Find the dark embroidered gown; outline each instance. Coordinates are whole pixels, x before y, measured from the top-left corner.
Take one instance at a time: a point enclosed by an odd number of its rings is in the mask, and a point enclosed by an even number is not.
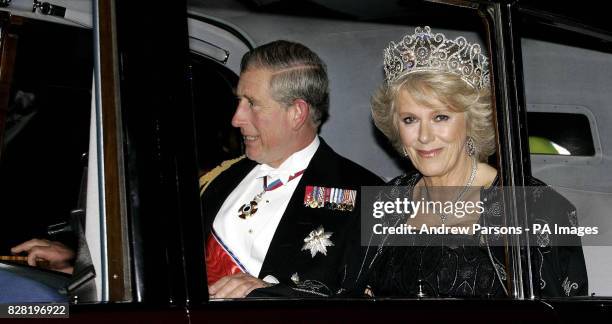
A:
[[[506,281],[505,252],[503,247],[490,245],[487,241],[504,238],[479,235],[460,235],[442,242],[429,242],[423,246],[394,246],[390,244],[378,247],[372,260],[368,260],[371,266],[365,283],[374,296],[419,297],[472,297],[483,298],[504,297],[508,295],[504,286]],[[559,247],[548,241],[530,249],[533,263],[532,270],[536,294],[540,296],[560,296],[583,295],[588,294],[586,270],[581,246]],[[542,187],[541,196],[534,195],[530,204],[538,208],[529,208],[532,219],[537,219],[532,213],[538,212],[538,221],[575,224],[576,213],[572,205],[560,195],[536,179],[530,179],[529,185]],[[481,198],[486,197],[485,210],[481,215],[479,223],[484,226],[503,225],[503,218],[498,189],[494,190],[498,185],[497,177],[490,189],[481,189]],[[407,197],[422,176],[417,173],[401,176],[388,183],[397,188],[397,195]],[[541,201],[549,201],[543,207]],[[432,240],[437,239],[435,235],[430,235]],[[549,199],[540,199],[544,194]]]

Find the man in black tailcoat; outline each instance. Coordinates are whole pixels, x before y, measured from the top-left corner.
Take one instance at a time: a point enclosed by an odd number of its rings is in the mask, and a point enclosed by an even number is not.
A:
[[[239,103],[232,120],[232,126],[240,128],[246,148],[246,157],[229,166],[210,182],[202,196],[202,202],[207,228],[206,259],[210,298],[239,298],[268,291],[270,295],[297,295],[328,296],[350,288],[360,268],[359,213],[360,185],[381,185],[381,179],[369,171],[334,152],[317,134],[322,121],[327,117],[329,106],[328,79],[324,63],[314,52],[300,44],[284,41],[277,41],[259,47],[246,54],[242,59],[240,80],[236,92]]]

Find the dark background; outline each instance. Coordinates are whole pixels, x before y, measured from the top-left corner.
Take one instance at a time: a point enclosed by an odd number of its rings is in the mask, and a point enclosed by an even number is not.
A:
[[[46,226],[68,220],[70,211],[77,207],[82,172],[86,162],[82,155],[88,151],[91,99],[91,84],[93,73],[93,47],[91,30],[37,21],[26,20],[23,25],[15,29],[18,35],[16,59],[7,118],[12,120],[20,115],[33,113],[32,117],[10,141],[3,144],[0,162],[0,254],[7,255],[11,246],[32,238],[46,238]],[[30,106],[25,107],[14,104],[15,95],[18,91],[33,94],[35,99]],[[56,238],[72,245],[70,235]],[[17,123],[7,123],[6,132]]]

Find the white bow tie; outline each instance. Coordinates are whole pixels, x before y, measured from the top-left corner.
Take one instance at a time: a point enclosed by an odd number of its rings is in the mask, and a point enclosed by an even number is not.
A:
[[[284,170],[273,169],[272,167],[265,165],[261,165],[260,169],[259,170],[256,175],[257,178],[262,178],[260,177],[268,176],[270,181],[275,181],[273,180],[279,179],[284,183],[288,182],[288,178],[293,174],[290,171]]]

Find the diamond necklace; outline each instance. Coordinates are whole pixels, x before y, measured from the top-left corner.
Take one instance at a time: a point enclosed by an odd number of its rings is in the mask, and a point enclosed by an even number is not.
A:
[[[471,173],[469,178],[467,182],[464,186],[461,191],[453,202],[453,206],[454,206],[456,202],[460,200],[462,197],[467,191],[474,181],[477,170],[477,165],[475,157],[472,157],[472,164]],[[443,225],[448,217],[449,216],[442,211],[441,212],[439,216],[442,223]],[[424,178],[423,181],[428,201],[430,197],[428,186]]]

